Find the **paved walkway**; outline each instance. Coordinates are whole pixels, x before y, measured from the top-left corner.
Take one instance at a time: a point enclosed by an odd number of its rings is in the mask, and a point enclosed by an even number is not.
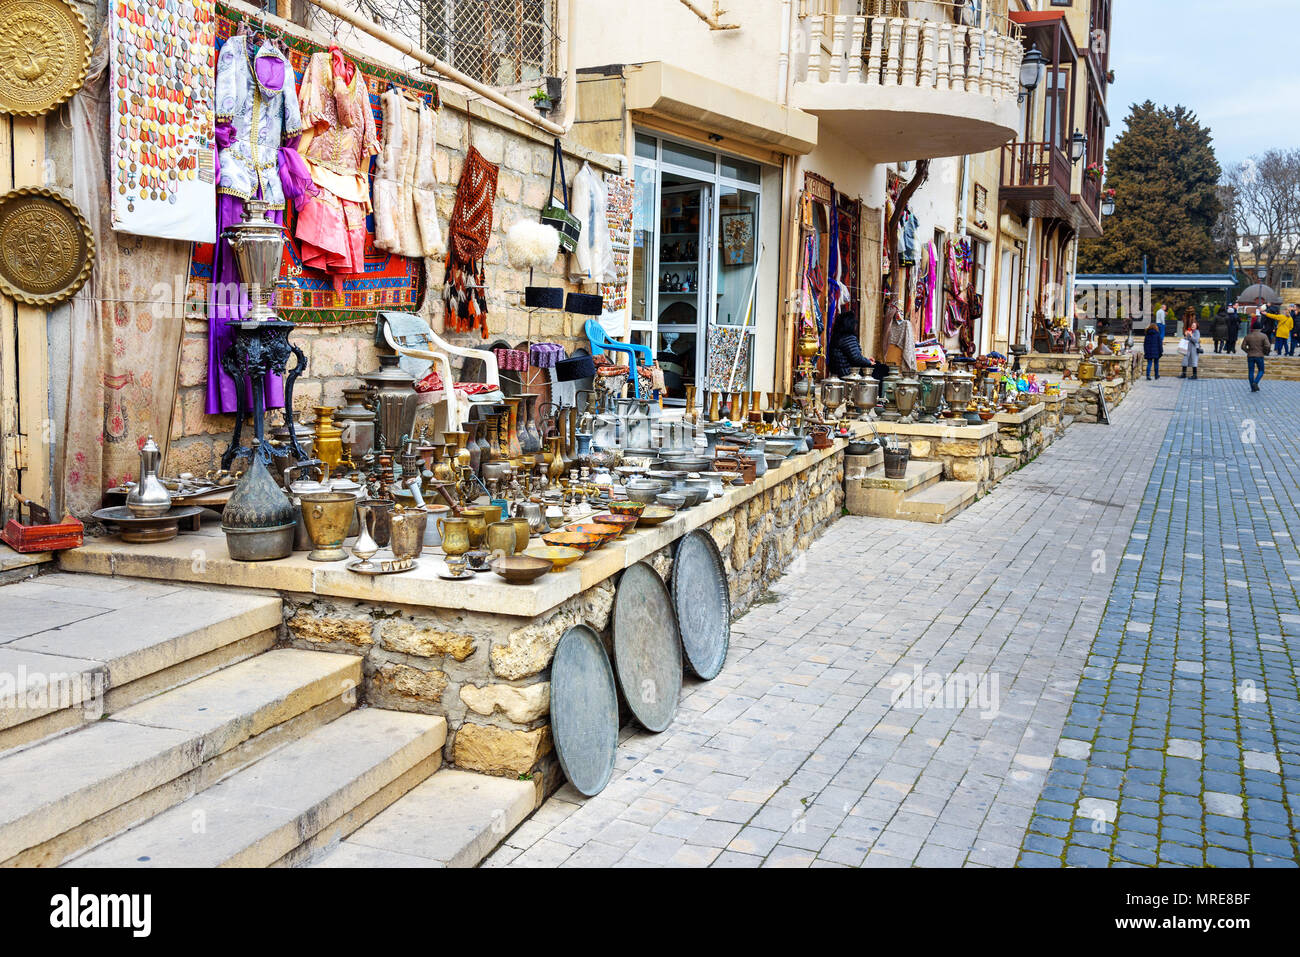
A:
[[[1290,451],[1275,436],[1293,420],[1284,400],[1300,399],[1300,386],[1267,386],[1255,418],[1259,444],[1244,452],[1234,445],[1248,395],[1242,382],[1140,383],[1108,426],[1080,426],[945,527],[845,517],[774,588],[774,598],[736,622],[727,669],[711,683],[687,681],[673,728],[660,735],[624,730],[615,777],[601,795],[586,801],[566,785],[485,862],[487,866],[1008,866],[1015,864],[1105,863],[1150,830],[1130,826],[1131,816],[1188,815],[1194,768],[1173,764],[1169,804],[1118,780],[1131,753],[1140,768],[1163,758],[1154,733],[1161,707],[1188,744],[1204,740],[1203,770],[1218,772],[1219,743],[1208,739],[1226,705],[1207,699],[1226,657],[1235,658],[1233,680],[1267,687],[1268,700],[1240,720],[1241,747],[1295,770],[1296,679],[1285,651],[1300,627],[1287,567],[1262,568],[1264,549],[1295,560],[1294,545],[1272,530],[1259,505],[1253,527],[1244,514],[1256,484],[1288,471]],[[1287,821],[1278,772],[1247,770],[1245,817]],[[1189,523],[1203,495],[1215,495],[1223,516]],[[1178,643],[1166,669],[1146,642],[1172,636]],[[1220,535],[1240,548],[1241,567],[1207,541]],[[1231,782],[1205,776],[1195,791],[1232,793]],[[1252,623],[1263,606],[1272,621],[1256,648]],[[1163,843],[1191,849],[1191,825],[1178,820],[1179,836]],[[1231,837],[1232,817],[1202,819]],[[1290,514],[1290,491],[1265,502]],[[1220,569],[1217,583],[1200,580],[1202,566]],[[1277,843],[1258,853],[1295,858]],[[1183,580],[1179,571],[1191,561],[1199,577]],[[1117,802],[1116,813],[1083,799]],[[1230,611],[1213,605],[1241,596]]]

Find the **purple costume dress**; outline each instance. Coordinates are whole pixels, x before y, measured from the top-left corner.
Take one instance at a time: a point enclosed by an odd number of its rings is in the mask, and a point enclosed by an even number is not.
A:
[[[298,106],[291,65],[275,47],[264,46],[251,57],[246,37],[236,35],[224,43],[218,62],[217,103],[217,238],[209,296],[209,355],[206,412],[212,414],[237,412],[236,383],[221,365],[221,357],[234,341],[234,331],[229,324],[244,319],[250,306],[230,244],[223,237],[224,230],[242,220],[246,199],[263,199],[270,203],[267,218],[283,226],[285,200],[300,201],[311,188],[310,172],[295,148],[300,130]],[[282,376],[269,372],[264,385],[265,408],[283,408],[284,401]],[[252,395],[246,394],[246,408],[253,408]],[[273,162],[275,175],[268,172]]]

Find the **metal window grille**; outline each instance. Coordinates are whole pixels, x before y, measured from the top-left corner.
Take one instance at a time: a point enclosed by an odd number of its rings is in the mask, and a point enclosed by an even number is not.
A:
[[[421,24],[423,43],[426,50],[479,81],[492,86],[506,87],[536,80],[544,76],[557,75],[556,0],[421,0]]]

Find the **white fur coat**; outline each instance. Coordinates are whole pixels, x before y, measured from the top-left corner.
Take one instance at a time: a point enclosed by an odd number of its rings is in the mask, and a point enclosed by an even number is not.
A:
[[[437,183],[434,162],[436,147],[436,114],[421,101],[416,101],[393,88],[380,95],[383,114],[383,143],[376,167],[373,188],[376,247],[395,254],[415,258],[440,256],[446,251],[436,212]]]

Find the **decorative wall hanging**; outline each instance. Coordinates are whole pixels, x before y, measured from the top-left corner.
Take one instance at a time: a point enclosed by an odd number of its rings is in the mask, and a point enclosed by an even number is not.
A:
[[[83,85],[89,64],[91,48],[85,20],[80,11],[64,0],[0,0],[0,113],[33,116],[45,114],[67,100]]]
[[[140,235],[194,242],[214,242],[216,229],[215,134],[215,14],[213,0],[111,0],[110,80],[115,95],[110,123],[112,228]]]
[[[373,323],[376,311],[418,312],[424,299],[426,283],[423,261],[386,252],[373,246],[374,217],[367,218],[363,273],[345,277],[340,294],[335,292],[330,276],[305,266],[296,239],[292,239],[295,215],[291,209],[285,219],[291,238],[285,245],[283,277],[287,284],[278,291],[274,303],[276,314],[298,324],[340,325]],[[295,83],[299,83],[313,53],[329,49],[233,9],[218,5],[216,17],[216,44],[218,49],[245,23],[281,45],[294,69]],[[422,98],[427,107],[437,110],[441,103],[436,84],[412,80],[408,74],[353,56],[348,59],[355,64],[367,86],[377,123],[383,123],[379,92],[395,87],[409,96]],[[187,315],[207,317],[208,287],[212,280],[213,245],[199,244],[194,247]]]
[[[94,244],[87,222],[75,205],[64,196],[50,189],[31,187],[11,191],[0,198],[0,287],[8,296],[29,305],[46,306],[66,301],[84,284],[92,268]]]

